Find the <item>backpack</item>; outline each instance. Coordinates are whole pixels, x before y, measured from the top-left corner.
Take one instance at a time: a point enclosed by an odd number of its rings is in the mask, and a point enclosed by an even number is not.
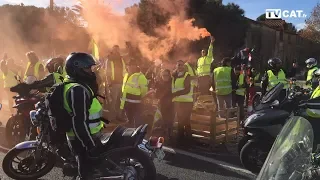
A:
[[[71,83],[76,83],[74,82],[64,82],[56,84],[51,88],[50,92],[52,93],[48,93],[46,97],[46,102],[48,109],[48,113],[52,130],[59,134],[63,134],[71,130],[72,128],[72,113],[69,113],[64,107],[64,86]],[[82,84],[77,82],[77,84],[81,84],[81,85],[89,90],[89,92],[91,91],[88,86]],[[92,97],[91,100],[93,99]]]

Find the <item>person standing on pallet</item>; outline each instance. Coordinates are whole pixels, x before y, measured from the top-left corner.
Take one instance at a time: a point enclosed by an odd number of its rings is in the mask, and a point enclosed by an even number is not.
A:
[[[215,91],[217,100],[218,110],[222,110],[226,108],[231,108],[232,106],[232,92],[235,88],[235,83],[231,83],[233,82],[237,82],[237,80],[232,70],[231,65],[231,58],[227,57],[226,57],[222,59],[222,67],[219,67],[215,68],[213,73],[212,80],[212,86]],[[219,113],[219,117],[224,118],[226,117],[223,113]]]
[[[215,40],[216,39],[212,36],[211,37],[210,36],[211,40],[210,44],[207,55],[206,52],[204,49],[201,52],[201,56],[198,60],[197,63],[197,67],[198,83],[199,90],[201,95],[206,95],[210,94],[210,91],[209,91],[211,84],[210,80],[211,81],[210,77],[211,73],[211,66],[213,66],[213,43]]]
[[[234,69],[235,76],[237,77],[236,88],[236,90],[234,96],[234,106],[233,104],[234,108],[236,103],[239,108],[240,108],[240,121],[243,121],[245,116],[244,115],[244,105],[246,88],[248,87],[246,82],[245,79],[244,73],[245,72],[241,71],[241,66],[236,66]]]
[[[173,74],[172,77],[172,95],[175,108],[174,107],[175,113],[175,118],[177,119],[178,123],[178,139],[179,145],[186,146],[190,145],[191,138],[192,136],[190,119],[193,106],[193,88],[191,84],[191,77],[187,71],[184,61],[180,60],[179,60],[176,65],[176,70]]]

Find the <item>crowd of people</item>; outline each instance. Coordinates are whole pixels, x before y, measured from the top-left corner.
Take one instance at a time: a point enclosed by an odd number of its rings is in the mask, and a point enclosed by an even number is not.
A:
[[[178,122],[177,142],[182,146],[190,146],[192,142],[191,124],[190,119],[194,103],[199,95],[213,95],[219,110],[238,106],[240,110],[240,120],[245,119],[244,107],[252,102],[252,96],[256,91],[260,91],[264,94],[273,87],[280,82],[285,84],[284,90],[288,88],[288,78],[296,75],[296,64],[287,74],[282,68],[282,61],[278,58],[271,58],[268,62],[268,69],[262,75],[251,66],[247,56],[251,50],[247,48],[240,51],[239,55],[232,58],[226,57],[221,60],[221,66],[215,68],[213,54],[214,36],[211,40],[207,54],[205,49],[201,51],[201,55],[196,63],[196,67],[192,66],[192,62],[181,60],[176,61],[176,65],[174,71],[160,67],[159,73],[152,84],[147,74],[142,72],[139,61],[133,58],[128,61],[121,56],[119,46],[114,46],[105,63],[101,63],[91,55],[86,53],[72,53],[66,58],[62,56],[51,58],[43,65],[34,51],[26,54],[28,61],[26,69],[21,67],[5,54],[0,65],[2,75],[1,88],[6,94],[11,108],[13,104],[12,93],[9,88],[19,84],[17,76],[23,77],[26,82],[31,77],[35,77],[36,81],[27,84],[29,89],[40,89],[44,92],[48,92],[53,85],[63,82],[71,82],[65,85],[64,98],[64,108],[72,114],[73,128],[67,134],[68,140],[72,141],[71,147],[79,157],[78,162],[85,161],[83,153],[91,150],[100,143],[96,140],[100,135],[104,124],[99,120],[102,116],[102,101],[96,97],[102,92],[99,88],[101,84],[105,84],[104,95],[110,97],[108,104],[108,121],[126,121],[126,116],[128,120],[127,127],[136,127],[142,124],[141,116],[143,99],[153,93],[159,101],[159,107],[162,117],[161,128],[165,130],[165,134],[170,140],[172,136],[174,119]],[[318,87],[318,80],[314,75],[317,69],[317,59],[311,58],[306,61],[308,70],[306,85],[314,89]],[[82,162],[79,171],[80,176],[84,176],[86,165]],[[225,113],[220,113],[219,117],[226,117]],[[101,68],[105,73],[101,79]],[[3,92],[2,94],[0,101],[4,98]],[[9,109],[14,113],[13,108]]]

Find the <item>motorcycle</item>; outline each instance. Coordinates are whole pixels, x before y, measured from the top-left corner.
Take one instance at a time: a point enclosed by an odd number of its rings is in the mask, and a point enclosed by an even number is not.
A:
[[[279,83],[262,97],[260,104],[256,107],[257,111],[246,119],[244,123],[244,137],[239,141],[238,146],[238,150],[240,157],[241,162],[245,168],[255,173],[259,172],[275,139],[290,115],[291,113],[296,111],[300,101],[309,98],[310,92],[311,91],[303,89],[298,86],[295,86],[294,90],[291,90],[290,94],[286,96],[283,101],[279,102],[279,96],[285,84]]]
[[[5,135],[9,146],[12,147],[17,144],[29,138],[35,139],[36,135],[31,126],[31,120],[30,122],[29,112],[34,109],[34,105],[40,100],[39,94],[38,96],[37,93],[29,93],[29,90],[23,85],[28,84],[32,84],[36,79],[29,76],[30,77],[26,78],[25,84],[21,82],[17,77],[17,80],[21,83],[9,89],[13,92],[15,92],[19,95],[14,96],[15,103],[16,104],[12,107],[17,109],[17,113],[11,116],[8,120],[5,129]]]
[[[312,154],[314,135],[313,128],[309,121],[302,117],[296,116],[289,119],[279,134],[272,147],[264,164],[262,169],[258,175],[257,180],[285,180],[283,179],[297,180],[316,179],[320,174],[319,168],[320,162],[320,154]]]
[[[153,162],[153,158],[160,160],[164,159],[165,154],[162,149],[164,141],[163,137],[151,137],[148,141],[143,139],[146,133],[147,125],[142,125],[137,128],[126,128],[119,126],[111,133],[102,135],[100,138],[102,145],[91,151],[89,159],[94,162],[98,161],[100,165],[103,164],[103,166],[99,166],[105,168],[108,175],[98,179],[122,179],[126,180],[133,179],[145,180],[156,179],[156,170]],[[51,121],[47,112],[46,101],[41,100],[36,106],[36,110],[30,111],[30,118],[33,125],[38,127],[39,134],[36,140],[32,141],[26,141],[18,144],[9,151],[5,156],[2,163],[2,168],[6,175],[14,179],[37,179],[49,173],[56,164],[57,156],[61,158],[57,153],[57,148],[53,140],[55,137],[55,133],[51,127]],[[17,162],[17,167],[12,164]],[[139,176],[144,175],[143,178]]]

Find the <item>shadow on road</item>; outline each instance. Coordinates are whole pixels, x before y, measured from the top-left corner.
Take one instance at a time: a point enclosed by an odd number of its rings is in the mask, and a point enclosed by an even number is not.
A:
[[[213,174],[229,177],[239,178],[244,179],[248,179],[249,175],[245,175],[242,173],[233,171],[215,164],[203,161],[187,156],[179,154],[172,154],[165,157],[166,162],[167,160],[166,164],[177,167],[185,169]]]

